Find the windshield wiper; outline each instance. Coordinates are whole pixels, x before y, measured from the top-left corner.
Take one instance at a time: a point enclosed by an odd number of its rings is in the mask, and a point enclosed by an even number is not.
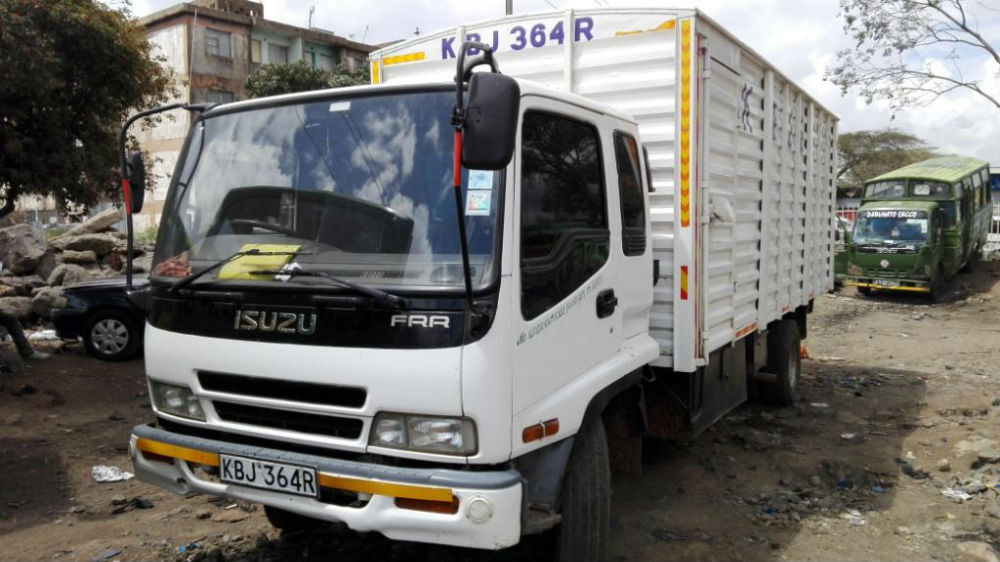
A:
[[[239,251],[227,257],[217,261],[208,267],[197,272],[194,272],[175,282],[170,286],[169,291],[174,292],[190,284],[194,281],[206,274],[239,258],[246,256],[293,256],[302,254],[305,252],[298,252],[282,251],[278,252],[262,251],[258,248],[255,248],[243,251]]]
[[[296,267],[287,267],[276,270],[255,270],[248,272],[253,275],[266,275],[285,276],[289,279],[295,277],[309,277],[322,279],[363,294],[373,298],[377,304],[384,304],[399,309],[404,309],[407,301],[403,298],[383,290],[354,283],[331,275],[321,271],[303,269],[300,265]]]

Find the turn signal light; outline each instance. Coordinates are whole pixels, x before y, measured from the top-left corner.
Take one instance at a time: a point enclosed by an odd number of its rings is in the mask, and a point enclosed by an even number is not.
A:
[[[460,502],[457,497],[453,496],[451,501],[439,501],[395,497],[394,503],[398,508],[446,514],[454,514],[458,512]]]
[[[524,428],[522,435],[522,442],[527,443],[538,440],[556,434],[559,430],[559,421],[557,417],[538,424]]]

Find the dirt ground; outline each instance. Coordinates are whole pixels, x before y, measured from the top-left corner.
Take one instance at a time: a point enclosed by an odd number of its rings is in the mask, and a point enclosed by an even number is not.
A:
[[[850,288],[816,299],[796,406],[784,410],[745,405],[690,444],[646,442],[644,476],[614,481],[612,558],[616,560],[947,560],[990,561],[1000,552],[1000,300],[1000,263],[985,263],[953,280],[947,301],[935,305],[910,296],[862,297]],[[524,560],[547,557],[544,539],[530,541],[517,549],[495,553],[392,542],[373,534],[361,536],[331,526],[310,534],[281,535],[269,526],[260,508],[204,496],[181,498],[134,480],[99,485],[90,479],[91,466],[101,464],[130,469],[125,451],[130,427],[151,419],[141,360],[115,365],[91,360],[72,347],[27,368],[21,377],[0,379],[0,558],[7,560],[286,560],[309,559],[363,560]]]

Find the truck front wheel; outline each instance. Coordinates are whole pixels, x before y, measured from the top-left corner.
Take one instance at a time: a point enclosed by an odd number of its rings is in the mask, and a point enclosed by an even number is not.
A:
[[[794,401],[794,391],[799,377],[801,365],[801,357],[800,353],[801,339],[798,327],[795,321],[790,319],[785,319],[776,322],[769,330],[767,345],[768,354],[766,371],[774,379],[762,383],[759,392],[764,402],[776,406],[791,406]]]
[[[558,541],[558,561],[600,562],[606,560],[610,528],[610,509],[611,495],[610,468],[606,435],[601,419],[597,418],[582,429],[577,435],[562,488],[561,499],[561,522],[556,530]]]

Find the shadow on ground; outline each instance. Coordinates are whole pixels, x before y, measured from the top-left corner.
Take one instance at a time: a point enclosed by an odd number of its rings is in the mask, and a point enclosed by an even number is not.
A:
[[[62,498],[68,488],[65,470],[58,449],[45,439],[14,439],[5,437],[0,439],[0,497],[0,535],[5,533],[49,519],[54,502],[52,498]]]
[[[745,405],[689,444],[646,441],[643,477],[615,480],[611,552],[613,560],[772,560],[799,532],[819,526],[845,527],[862,524],[870,514],[887,508],[893,501],[894,489],[900,478],[923,477],[916,469],[907,477],[900,469],[908,469],[900,451],[902,439],[916,427],[924,393],[923,373],[847,364],[805,361],[797,406],[774,410],[756,405]],[[553,559],[550,537],[535,537],[512,550],[489,552],[390,541],[376,534],[359,535],[333,526],[305,534],[286,534],[272,540],[265,536],[204,548],[188,560],[282,560],[305,559],[366,560],[524,560]]]

